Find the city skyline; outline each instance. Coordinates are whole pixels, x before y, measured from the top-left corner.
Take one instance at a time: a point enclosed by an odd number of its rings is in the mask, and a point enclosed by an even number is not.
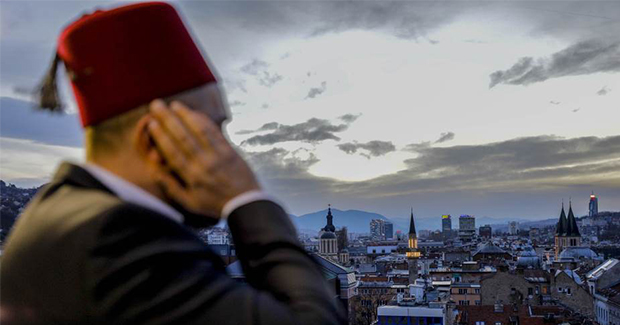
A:
[[[220,77],[228,95],[233,120],[227,127],[229,137],[249,160],[269,192],[279,198],[293,215],[317,211],[326,201],[343,210],[354,209],[381,213],[387,217],[405,219],[412,204],[418,217],[468,214],[491,217],[520,219],[555,218],[561,200],[572,197],[576,216],[588,215],[588,197],[593,190],[600,198],[600,211],[620,211],[620,136],[617,129],[620,61],[620,3],[603,2],[489,3],[360,3],[175,2]],[[25,101],[24,90],[34,87],[52,56],[58,31],[69,21],[98,6],[108,8],[108,2],[25,2],[3,2],[0,42],[3,105],[9,99]],[[2,124],[1,178],[24,186],[44,183],[62,157],[81,160],[80,132],[50,127],[49,133],[17,132],[8,120]],[[70,109],[74,109],[68,89],[63,90]]]

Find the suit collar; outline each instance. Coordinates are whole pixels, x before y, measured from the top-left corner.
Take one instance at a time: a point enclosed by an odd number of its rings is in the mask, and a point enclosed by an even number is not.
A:
[[[53,177],[52,183],[63,184],[70,184],[79,187],[95,189],[101,190],[115,195],[115,193],[83,168],[75,164],[67,162],[63,162],[59,167]]]

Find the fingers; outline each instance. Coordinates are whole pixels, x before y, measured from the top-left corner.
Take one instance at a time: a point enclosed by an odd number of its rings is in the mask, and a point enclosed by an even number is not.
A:
[[[183,205],[188,206],[190,205],[191,197],[190,193],[171,175],[167,172],[161,171],[156,174],[156,181],[169,197],[175,201]]]
[[[151,111],[153,115],[164,128],[170,131],[170,133],[173,137],[174,141],[178,144],[186,155],[191,155],[196,153],[199,149],[198,144],[193,137],[180,120],[174,113],[167,109],[165,103],[161,100],[155,100],[150,105]]]
[[[167,133],[163,129],[157,120],[153,119],[148,124],[149,131],[169,166],[174,170],[182,177],[186,180],[187,178],[187,161],[184,154],[178,147]]]
[[[183,122],[199,140],[202,146],[213,149],[215,152],[220,152],[230,146],[221,132],[220,128],[206,115],[192,111],[180,102],[174,101],[171,105],[172,110],[178,115]]]

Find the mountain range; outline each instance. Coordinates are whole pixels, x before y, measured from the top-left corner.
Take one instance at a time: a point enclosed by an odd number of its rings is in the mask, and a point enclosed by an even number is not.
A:
[[[349,232],[358,233],[369,233],[369,224],[372,219],[380,219],[392,222],[394,225],[394,231],[400,230],[404,232],[408,231],[409,223],[409,216],[405,216],[397,218],[389,218],[383,215],[376,213],[358,210],[344,210],[332,209],[333,221],[334,225],[338,228],[346,226]],[[476,217],[476,227],[489,224],[494,229],[508,229],[508,222],[515,221],[519,222],[521,228],[552,226],[557,222],[557,218],[553,218],[537,220],[518,219],[483,217]],[[298,216],[290,215],[292,221],[300,232],[308,234],[315,234],[326,225],[326,217],[328,209],[318,211]],[[441,217],[419,217],[414,215],[417,230],[437,230],[441,228]],[[452,229],[458,228],[458,216],[452,216]]]

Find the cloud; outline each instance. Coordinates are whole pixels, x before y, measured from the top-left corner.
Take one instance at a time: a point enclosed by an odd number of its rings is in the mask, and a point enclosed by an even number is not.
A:
[[[470,6],[456,3],[448,5],[423,2],[401,2],[397,1],[381,2],[357,2],[335,2],[322,5],[318,8],[319,16],[318,24],[311,33],[311,36],[320,36],[325,34],[342,32],[350,30],[369,30],[385,32],[399,38],[416,40],[421,37],[425,38],[429,31],[452,21],[461,11]]]
[[[558,101],[557,101],[550,101],[549,103],[553,105],[558,105],[562,103]]]
[[[418,143],[414,143],[406,145],[404,149],[403,147],[403,151],[414,152],[418,152],[424,149],[431,147],[431,142],[429,141],[425,141]]]
[[[598,91],[597,90],[597,95],[602,96],[603,96],[607,94],[612,90],[606,86],[603,87],[603,88]]]
[[[347,123],[351,123],[357,120],[362,114],[360,113],[356,115],[354,114],[346,114],[338,117],[338,119],[339,119]]]
[[[282,142],[297,141],[312,143],[318,143],[325,140],[334,140],[339,141],[340,139],[335,133],[343,132],[348,128],[347,124],[334,125],[330,121],[316,118],[311,118],[305,122],[292,125],[286,125],[278,124],[274,122],[263,125],[263,127],[269,125],[273,132],[262,135],[256,135],[242,142],[242,145],[246,144],[251,145],[271,145]],[[244,133],[242,134],[247,134],[247,131],[239,131]]]
[[[34,104],[29,102],[7,97],[0,97],[0,137],[29,140],[44,144],[72,147],[81,147],[83,142],[83,133],[77,114],[53,114],[35,109]]]
[[[253,60],[240,68],[240,71],[246,74],[256,77],[256,79],[260,85],[270,88],[278,82],[283,80],[283,76],[277,73],[274,73],[267,70],[270,65],[266,62],[262,60],[257,59],[253,59]]]
[[[538,171],[551,170],[567,166],[593,162],[598,160],[615,159],[620,158],[620,136],[615,136],[603,138],[593,137],[587,137],[568,139],[555,136],[539,136],[522,138],[482,145],[456,146],[444,148],[430,147],[419,150],[420,156],[405,161],[411,172],[427,173],[435,171],[445,176],[449,175],[472,176],[504,179],[506,174],[516,176],[522,180],[524,173]]]
[[[441,133],[441,134],[438,140],[437,140],[433,143],[441,143],[449,141],[454,139],[455,135],[453,132],[444,132],[446,133]]]
[[[620,71],[620,42],[610,43],[595,39],[579,42],[551,55],[551,57],[535,59],[531,57],[525,57],[520,59],[510,68],[506,70],[500,70],[493,72],[490,76],[490,89],[498,84],[527,85],[544,81],[553,78],[590,74],[602,72],[616,72]]]
[[[377,157],[382,156],[388,153],[396,150],[396,148],[391,141],[384,141],[374,140],[366,143],[360,143],[356,142],[350,143],[345,143],[337,145],[338,148],[348,154],[352,154],[356,153],[360,149],[368,151],[368,153],[363,155],[368,158],[373,157]]]
[[[244,106],[247,104],[244,102],[240,102],[242,101],[234,100],[236,101],[229,102],[229,106],[233,107],[234,106]]]
[[[253,60],[240,68],[240,71],[250,75],[257,76],[260,72],[269,67],[268,63],[262,60],[257,59],[253,59]]]
[[[581,108],[576,108],[578,109],[573,109],[572,112],[575,113],[581,110]]]
[[[262,124],[264,125],[255,130],[242,130],[235,133],[239,135],[250,134],[263,131],[274,130],[278,128],[279,127],[279,123],[275,122],[269,122],[271,123]]]
[[[576,193],[583,193],[585,199],[592,188],[607,192],[607,201],[617,209],[618,204],[611,203],[620,198],[620,136],[567,138],[545,135],[477,145],[466,145],[447,147],[432,147],[429,143],[415,144],[414,157],[404,161],[406,168],[401,171],[363,181],[349,182],[312,175],[308,170],[319,161],[311,155],[307,159],[291,158],[289,152],[283,149],[276,149],[252,155],[251,164],[272,192],[298,210],[313,211],[328,200],[344,205],[360,208],[367,206],[398,215],[398,211],[413,204],[420,206],[422,215],[441,215],[441,211],[468,212],[495,216],[554,217],[561,197]],[[526,206],[516,210],[511,202],[530,202],[534,207]]]
[[[306,97],[307,98],[314,98],[319,95],[325,92],[326,90],[326,81],[324,81],[321,83],[321,87],[315,87],[310,89]]]

